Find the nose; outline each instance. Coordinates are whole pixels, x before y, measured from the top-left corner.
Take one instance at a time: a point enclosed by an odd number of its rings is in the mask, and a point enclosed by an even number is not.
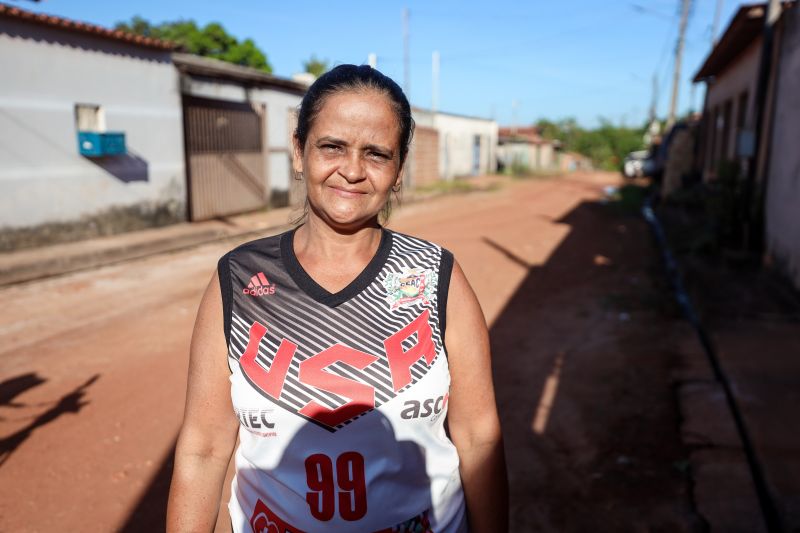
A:
[[[348,182],[353,183],[364,179],[364,165],[360,153],[356,150],[351,150],[343,161],[340,167],[340,173]]]

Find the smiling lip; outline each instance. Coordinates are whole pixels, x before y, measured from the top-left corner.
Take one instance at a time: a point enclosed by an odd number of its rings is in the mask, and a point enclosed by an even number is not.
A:
[[[341,188],[335,186],[331,186],[331,188],[334,192],[336,194],[343,197],[350,198],[355,198],[367,193],[360,191]]]

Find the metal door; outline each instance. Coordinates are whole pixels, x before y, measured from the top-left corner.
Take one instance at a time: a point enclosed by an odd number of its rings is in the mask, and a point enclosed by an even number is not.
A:
[[[269,204],[269,191],[265,150],[265,107],[254,108],[250,103],[239,103],[184,96],[184,132],[188,189],[189,218],[192,222],[254,210]]]

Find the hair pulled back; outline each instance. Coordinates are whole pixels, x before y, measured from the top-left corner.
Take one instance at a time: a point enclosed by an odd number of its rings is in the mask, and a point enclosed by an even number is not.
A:
[[[309,88],[300,105],[297,126],[294,134],[301,150],[303,150],[309,133],[327,98],[332,95],[340,92],[373,90],[388,96],[400,126],[399,153],[401,166],[404,163],[414,130],[414,125],[408,100],[397,83],[377,70],[367,65],[358,66],[350,64],[344,64],[336,67],[319,77]]]

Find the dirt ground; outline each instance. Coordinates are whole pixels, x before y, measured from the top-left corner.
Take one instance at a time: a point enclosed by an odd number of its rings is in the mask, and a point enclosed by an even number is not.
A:
[[[441,243],[454,252],[480,298],[491,332],[495,379],[510,472],[512,531],[694,531],[701,527],[690,502],[687,451],[680,441],[678,411],[671,380],[679,343],[678,318],[671,309],[647,226],[637,217],[603,202],[603,186],[618,183],[615,175],[594,173],[548,179],[506,182],[491,190],[442,197],[395,210],[390,227]],[[219,256],[238,243],[229,241],[0,290],[0,531],[157,531],[163,527],[172,453],[182,414],[189,340],[197,304]],[[224,506],[217,530],[225,531]]]

